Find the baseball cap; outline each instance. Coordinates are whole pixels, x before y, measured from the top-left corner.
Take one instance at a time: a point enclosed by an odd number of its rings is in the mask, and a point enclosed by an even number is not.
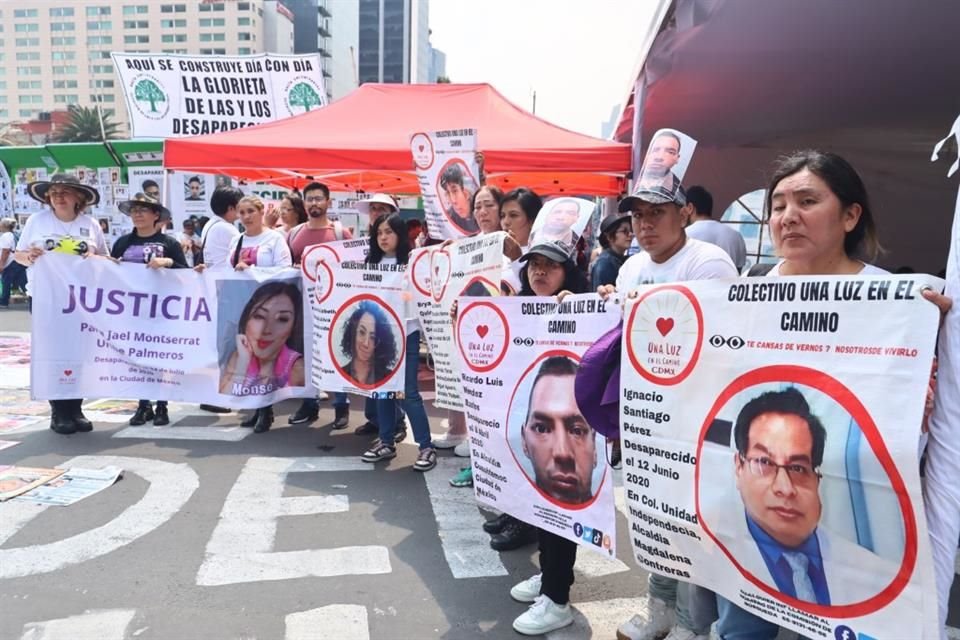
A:
[[[682,186],[677,185],[676,189],[672,191],[662,186],[650,187],[642,187],[635,190],[631,195],[626,197],[621,200],[618,206],[619,213],[628,213],[636,202],[641,201],[653,204],[673,203],[680,207],[684,207],[687,203],[685,191]]]
[[[570,253],[557,243],[553,242],[544,242],[536,245],[531,248],[523,255],[518,259],[522,262],[527,262],[533,255],[541,255],[559,263],[564,263],[571,259]]]

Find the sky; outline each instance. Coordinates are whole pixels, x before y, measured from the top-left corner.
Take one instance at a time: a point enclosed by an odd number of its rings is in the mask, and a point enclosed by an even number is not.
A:
[[[631,76],[638,59],[641,40],[647,29],[659,0],[430,0],[429,13],[432,45],[447,54],[446,75],[455,83],[488,82],[518,106],[532,111],[532,94],[536,90],[536,115],[553,123],[585,134],[600,136],[603,122],[610,119],[613,108],[625,99],[634,80]]]

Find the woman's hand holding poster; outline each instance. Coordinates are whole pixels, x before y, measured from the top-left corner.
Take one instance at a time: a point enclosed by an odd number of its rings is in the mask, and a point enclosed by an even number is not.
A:
[[[404,297],[406,265],[388,264],[371,264],[351,261],[339,262],[332,258],[323,258],[316,262],[313,292],[314,324],[314,367],[311,378],[318,389],[349,392],[367,395],[378,393],[402,393],[404,388],[404,365],[406,338],[406,313]]]
[[[450,311],[459,296],[487,297],[500,295],[500,279],[502,271],[502,248],[505,232],[498,232],[472,238],[462,239],[450,244],[414,250],[409,257],[412,301],[434,361],[436,393],[435,406],[455,410],[463,410],[459,365],[455,353],[456,348]]]
[[[429,237],[437,239],[453,239],[478,234],[479,227],[473,215],[472,200],[481,183],[478,163],[476,158],[477,142],[475,129],[458,129],[432,132],[419,132],[411,136],[411,150],[422,196],[426,222]]]
[[[478,501],[615,558],[615,517],[612,470],[606,463],[605,441],[583,417],[574,396],[574,382],[582,355],[595,340],[614,327],[620,320],[620,307],[603,302],[595,293],[566,297],[561,304],[553,297],[505,297],[489,300],[460,297],[456,331],[464,407],[473,450],[474,486]]]
[[[200,275],[191,270],[153,270],[132,264],[49,253],[37,262],[32,275],[34,286],[48,294],[34,299],[31,390],[35,399],[88,398],[138,398],[211,403],[237,408],[256,408],[292,397],[308,396],[313,391],[306,374],[310,369],[310,333],[304,331],[304,301],[298,272],[292,269],[253,269],[237,272],[230,269],[209,269]]]
[[[620,402],[624,484],[635,554],[640,566],[650,571],[704,585],[751,612],[812,638],[868,637],[883,638],[937,638],[936,596],[921,494],[917,450],[939,316],[937,308],[921,297],[920,287],[940,282],[929,276],[894,276],[770,278],[643,287],[626,303]]]

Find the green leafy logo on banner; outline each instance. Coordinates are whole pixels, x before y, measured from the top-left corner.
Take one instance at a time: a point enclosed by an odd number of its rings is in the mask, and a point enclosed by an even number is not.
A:
[[[293,112],[292,107],[302,107],[304,112],[308,112],[313,107],[322,106],[322,99],[315,89],[306,82],[298,82],[288,91],[287,102]]]
[[[154,113],[158,113],[157,102],[167,102],[167,96],[153,80],[146,78],[136,83],[135,90],[135,96],[136,100],[150,103],[150,112]]]
[[[168,94],[164,91],[162,82],[153,75],[142,74],[133,79],[130,85],[132,92],[132,104],[141,115],[152,120],[161,120],[168,114],[170,106],[170,100]]]

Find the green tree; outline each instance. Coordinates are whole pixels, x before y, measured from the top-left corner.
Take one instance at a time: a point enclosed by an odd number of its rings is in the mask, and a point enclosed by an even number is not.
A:
[[[309,111],[312,106],[317,106],[321,105],[321,99],[317,92],[308,83],[302,82],[293,86],[289,93],[289,104],[292,106],[302,106],[305,111]]]
[[[110,115],[104,114],[102,118],[102,133],[100,113],[96,107],[84,107],[76,105],[70,105],[68,109],[70,116],[68,123],[56,134],[56,142],[93,142],[117,138],[119,133],[119,124],[110,121]]]
[[[155,114],[157,110],[156,102],[166,102],[166,96],[157,84],[151,80],[147,79],[143,79],[138,82],[135,87],[135,99],[139,101],[146,101],[150,103],[150,111]]]

